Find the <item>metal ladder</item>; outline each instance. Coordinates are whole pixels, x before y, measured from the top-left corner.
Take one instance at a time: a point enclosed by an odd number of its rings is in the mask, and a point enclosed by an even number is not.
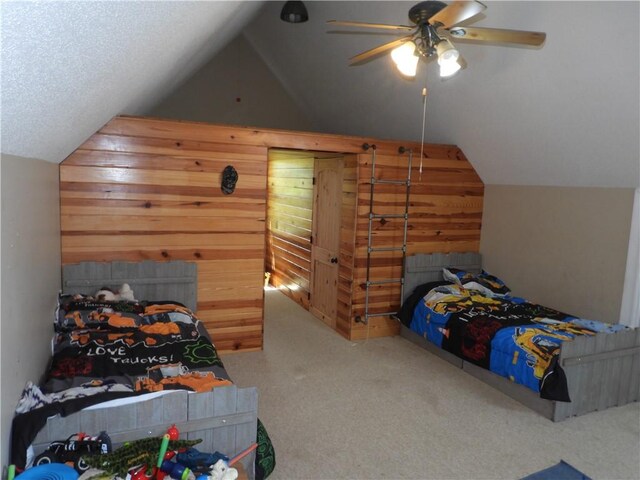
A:
[[[406,179],[398,180],[385,180],[376,178],[376,145],[371,145],[372,153],[368,226],[367,258],[366,265],[365,302],[365,307],[364,318],[360,320],[367,325],[370,317],[395,316],[398,312],[369,313],[369,304],[370,288],[375,285],[392,284],[400,284],[400,304],[404,295],[404,266],[406,254],[409,200],[411,180],[412,151],[400,146],[399,151],[400,155],[408,151],[408,166]],[[375,189],[376,185],[405,185],[406,191],[404,213],[400,214],[392,214],[376,213],[373,211],[374,205]],[[384,220],[390,218],[403,218],[403,239],[402,246],[386,247],[374,247],[373,242],[372,227],[374,220],[380,219]],[[402,251],[402,273],[400,278],[383,279],[372,281],[370,276],[371,270],[371,261],[372,253],[381,252],[392,252],[395,251]],[[365,144],[362,148],[368,149],[369,145]]]

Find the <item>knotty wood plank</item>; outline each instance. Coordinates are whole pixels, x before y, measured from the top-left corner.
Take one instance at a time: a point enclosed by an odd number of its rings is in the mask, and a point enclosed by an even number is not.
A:
[[[229,163],[236,165],[240,164],[253,169],[253,173],[266,175],[266,165],[264,161],[264,152],[262,148],[256,153],[239,151],[229,152],[209,151],[206,158],[192,157],[186,155],[150,154],[108,151],[100,150],[85,150],[79,149],[74,152],[64,161],[65,165],[126,168],[145,168],[162,169],[178,171],[213,172],[219,172]]]
[[[170,186],[187,184],[196,187],[219,187],[222,171],[214,172],[199,172],[164,170],[155,169],[111,168],[65,165],[60,171],[60,182],[102,183],[128,183],[142,185]],[[250,188],[259,188],[264,186],[264,175],[255,174],[248,169],[244,173],[240,167],[236,167],[243,186]]]
[[[265,203],[251,199],[236,202],[231,196],[227,198],[213,199],[201,201],[132,200],[116,199],[61,198],[61,215],[104,215],[107,211],[109,215],[128,216],[181,216],[188,215],[192,217],[218,217],[223,209],[228,216],[256,218],[264,218]]]
[[[61,215],[61,223],[66,232],[89,232],[93,233],[101,231],[118,232],[137,232],[141,231],[162,232],[251,232],[262,233],[264,229],[264,218],[238,218],[231,216],[220,216],[212,218],[192,217],[183,216],[169,220],[162,216],[146,216],[143,223],[139,218],[127,216],[109,215],[96,216],[92,215]]]
[[[218,184],[213,186],[157,185],[150,185],[115,183],[90,183],[79,181],[77,182],[60,182],[61,196],[68,196],[72,192],[76,192],[86,196],[89,191],[92,196],[100,198],[121,198],[125,199],[151,195],[161,198],[175,198],[180,199],[186,197],[190,200],[195,197],[200,199],[223,196]],[[262,200],[266,197],[266,186],[258,188],[245,188],[240,180],[236,187],[235,195],[239,198],[252,198]],[[61,170],[65,167],[61,166]]]
[[[120,116],[113,119],[99,131],[104,134],[127,135],[162,138],[181,138],[195,141],[206,140],[229,144],[252,145],[261,145],[267,147],[317,151],[353,153],[361,153],[363,143],[375,143],[379,153],[395,154],[400,146],[420,151],[420,145],[414,142],[375,140],[364,137],[352,137],[330,134],[285,131],[285,130],[246,128],[190,122],[168,122],[164,120],[138,117]],[[424,144],[424,157],[464,159],[464,155],[457,146]]]

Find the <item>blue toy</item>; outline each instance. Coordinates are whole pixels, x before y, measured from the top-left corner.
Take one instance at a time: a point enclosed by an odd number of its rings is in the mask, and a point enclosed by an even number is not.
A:
[[[195,480],[195,474],[187,467],[179,463],[176,463],[169,460],[163,460],[161,467],[161,471],[169,475],[170,478],[178,480]]]
[[[26,470],[16,478],[22,480],[77,480],[79,476],[78,472],[73,468],[61,463],[53,463],[51,464],[46,464],[33,467]]]
[[[220,460],[229,461],[229,458],[217,451],[214,454],[201,452],[194,448],[189,448],[184,452],[180,452],[176,457],[176,462],[189,468],[193,471],[208,471],[212,465],[216,464]]]

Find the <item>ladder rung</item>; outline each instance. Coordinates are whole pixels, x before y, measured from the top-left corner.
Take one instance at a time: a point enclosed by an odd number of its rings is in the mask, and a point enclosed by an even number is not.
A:
[[[396,311],[392,311],[394,312],[375,313],[371,314],[366,314],[365,317],[368,318],[372,317],[389,316],[393,316],[397,315],[398,312]]]
[[[406,247],[402,246],[404,247],[376,247],[378,248],[373,247],[369,247],[368,251],[371,252],[385,252],[400,251],[404,251]]]
[[[399,278],[401,279],[387,279],[383,280],[371,281],[366,282],[366,285],[379,285],[384,284],[399,283],[403,283],[403,279]]]
[[[390,180],[378,179],[372,178],[370,183],[377,184],[375,183],[382,184],[401,185],[405,185],[407,184],[407,180]]]
[[[386,214],[388,215],[382,214],[372,214],[371,213],[370,218],[405,218],[409,215],[405,214]]]

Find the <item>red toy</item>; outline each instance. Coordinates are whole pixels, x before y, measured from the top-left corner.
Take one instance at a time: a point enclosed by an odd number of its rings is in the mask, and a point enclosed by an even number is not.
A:
[[[179,438],[179,431],[175,425],[175,424],[168,429],[166,433],[169,435],[170,440],[178,440]]]

